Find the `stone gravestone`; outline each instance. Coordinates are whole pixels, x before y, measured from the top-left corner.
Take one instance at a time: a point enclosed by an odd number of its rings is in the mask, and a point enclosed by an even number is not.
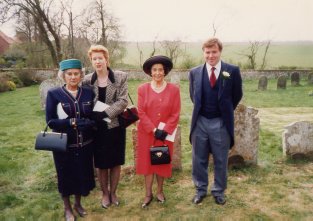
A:
[[[313,72],[311,73],[309,73],[308,76],[308,83],[309,85],[313,85]]]
[[[182,155],[181,152],[181,129],[180,125],[178,125],[177,130],[175,137],[174,146],[172,163],[173,169],[180,170],[182,170],[181,155]],[[171,73],[170,75],[171,79],[171,83],[176,84],[179,88],[180,86],[180,77],[179,73]]]
[[[284,155],[290,156],[291,158],[296,159],[308,158],[313,159],[313,122],[303,121],[299,121],[301,122],[297,122],[287,125],[285,128],[285,130],[282,135],[283,151]]]
[[[261,91],[267,90],[268,80],[266,76],[261,76],[258,83],[258,90],[263,90]]]
[[[286,89],[287,80],[286,76],[280,76],[279,78],[278,76],[277,83],[277,89]]]
[[[291,75],[291,85],[294,86],[299,86],[300,84],[300,74],[297,72],[293,72]]]
[[[63,81],[58,78],[54,78],[56,79],[49,79],[45,80],[41,83],[39,88],[41,101],[41,106],[42,110],[45,110],[46,100],[48,90],[52,88],[61,86],[65,83]]]
[[[173,169],[182,170],[181,155],[181,128],[182,127],[178,126],[175,138],[174,144],[174,148],[172,162],[172,167]],[[133,147],[134,161],[134,165],[135,167],[136,160],[136,156],[137,138],[137,128],[133,128],[132,131],[132,139]]]
[[[257,163],[259,136],[260,119],[257,116],[258,110],[250,107],[246,107],[244,104],[239,104],[235,111],[235,144],[232,148],[229,153],[228,164],[230,167],[239,165],[243,165],[247,164],[252,165],[256,165]]]

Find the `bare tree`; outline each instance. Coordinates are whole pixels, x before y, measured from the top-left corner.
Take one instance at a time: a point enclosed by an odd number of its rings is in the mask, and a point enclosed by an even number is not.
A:
[[[156,46],[158,35],[156,35],[152,44],[153,48],[152,52],[150,53],[150,57],[154,56],[156,52]]]
[[[104,0],[94,0],[88,9],[85,14],[85,20],[82,26],[83,31],[82,35],[89,39],[90,43],[94,43],[101,44],[107,47],[110,53],[110,63],[114,64],[116,60],[121,60],[125,55],[126,51],[123,44],[120,40],[121,36],[120,26],[118,21],[107,9],[104,3]]]
[[[213,33],[213,37],[215,37],[217,32],[217,28],[215,24],[215,23],[214,21],[212,25]]]
[[[139,42],[136,42],[136,46],[139,53],[139,66],[142,67],[143,56],[143,52],[139,44]]]
[[[16,30],[17,36],[20,41],[25,42],[31,43],[35,34],[34,33],[35,28],[35,24],[33,19],[30,13],[23,11],[22,11],[18,19]]]
[[[76,20],[82,16],[84,12],[81,12],[83,13],[77,15],[73,15],[73,10],[72,12],[73,5],[73,1],[75,0],[70,0],[66,1],[61,1],[62,8],[66,15],[66,18],[62,19],[63,21],[63,25],[67,30],[68,34],[67,37],[68,41],[67,43],[67,47],[64,46],[65,53],[65,57],[74,57],[76,56],[75,49],[75,36],[75,29],[77,33],[77,29],[78,31],[77,25],[74,24]]]
[[[182,55],[183,51],[182,52],[181,47],[182,41],[180,40],[175,40],[173,41],[165,40],[161,42],[162,49],[163,48],[165,50],[165,54],[172,60],[175,65],[176,62],[178,57]]]
[[[267,55],[271,42],[271,40],[268,40],[266,44],[264,53],[261,66],[260,69],[263,70],[264,70],[267,64],[267,58],[266,60],[267,56]]]
[[[53,20],[57,14],[52,14],[51,7],[55,7],[53,6],[54,0],[3,0],[0,2],[1,22],[5,22],[8,20],[5,18],[19,18],[22,12],[28,13],[32,16],[40,34],[43,41],[47,46],[50,52],[51,56],[54,66],[57,66],[59,61],[62,59],[61,46],[60,31],[60,25],[58,20]]]
[[[259,49],[262,44],[260,41],[251,41],[250,40],[249,45],[248,49],[249,51],[248,53],[244,53],[240,54],[248,58],[248,68],[255,70],[256,68],[256,57]]]

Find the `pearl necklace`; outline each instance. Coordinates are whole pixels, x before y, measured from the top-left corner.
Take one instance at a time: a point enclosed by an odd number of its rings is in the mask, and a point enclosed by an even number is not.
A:
[[[163,81],[161,86],[159,87],[157,87],[155,81],[152,81],[151,84],[151,88],[156,91],[158,92],[163,91],[167,84],[167,82],[165,81]]]

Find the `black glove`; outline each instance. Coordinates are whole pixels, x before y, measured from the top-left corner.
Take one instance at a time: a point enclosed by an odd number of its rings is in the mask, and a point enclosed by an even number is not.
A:
[[[95,126],[95,121],[87,119],[77,119],[76,117],[76,123],[77,129],[81,131],[85,131],[90,129]]]
[[[166,137],[168,134],[166,131],[158,129],[156,129],[155,133],[154,131],[154,136],[156,139],[164,141]]]
[[[107,113],[103,111],[104,112],[101,112],[93,111],[90,116],[90,119],[97,121],[102,121],[103,119],[108,117]]]

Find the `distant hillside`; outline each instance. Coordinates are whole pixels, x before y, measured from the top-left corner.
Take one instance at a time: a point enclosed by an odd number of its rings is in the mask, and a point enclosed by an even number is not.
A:
[[[282,67],[313,68],[313,41],[309,42],[273,42],[269,49],[267,59],[267,69],[276,69]],[[239,65],[244,66],[247,62],[247,58],[241,54],[249,53],[249,43],[243,42],[233,42],[229,43],[225,43],[222,56],[223,60]],[[188,42],[182,43],[181,50],[187,55],[197,64],[202,63],[202,43],[198,42]],[[124,63],[139,67],[139,53],[136,42],[126,42],[127,54],[123,61]],[[139,46],[143,53],[143,60],[148,58],[153,49],[152,42],[140,42]],[[258,65],[260,65],[264,52],[265,47],[261,47],[258,53],[257,60]],[[158,42],[157,44],[157,50],[156,54],[164,54],[164,50]],[[184,58],[181,56],[175,66],[179,67]]]

